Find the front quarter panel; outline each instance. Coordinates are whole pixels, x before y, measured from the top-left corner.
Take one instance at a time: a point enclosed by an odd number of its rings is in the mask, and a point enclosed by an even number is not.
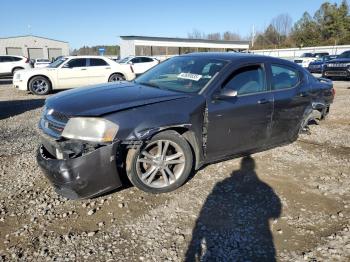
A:
[[[187,130],[193,134],[196,145],[199,147],[193,150],[202,152],[201,153],[199,158],[203,158],[202,144],[203,132],[203,122],[205,109],[206,105],[204,97],[200,95],[194,95],[188,98],[178,99],[170,101],[162,102],[139,107],[106,115],[105,118],[119,125],[119,130],[116,139],[127,143],[136,142],[140,142],[142,143],[152,138],[152,136],[161,131],[167,129],[175,129],[180,128],[183,130]]]

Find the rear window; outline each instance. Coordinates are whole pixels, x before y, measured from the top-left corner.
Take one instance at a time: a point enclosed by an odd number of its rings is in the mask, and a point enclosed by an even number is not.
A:
[[[85,67],[86,65],[86,60],[85,58],[82,58],[78,59],[73,59],[67,62],[67,63],[70,68],[79,67]]]
[[[107,62],[102,59],[98,59],[92,58],[90,60],[90,66],[108,66]]]
[[[19,61],[23,59],[19,57],[12,57],[12,61]]]
[[[291,88],[295,87],[298,84],[299,80],[299,72],[295,69],[287,66],[277,65],[273,65],[271,66],[272,74],[272,89],[275,90],[279,90]]]

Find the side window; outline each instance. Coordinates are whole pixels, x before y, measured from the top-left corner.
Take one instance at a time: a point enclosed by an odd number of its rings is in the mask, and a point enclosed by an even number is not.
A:
[[[86,60],[85,58],[82,58],[78,59],[73,59],[67,62],[67,64],[70,68],[81,67],[85,67],[86,65]]]
[[[273,65],[271,66],[272,74],[272,89],[275,90],[279,90],[292,88],[296,86],[298,84],[299,80],[299,74],[297,70],[290,67],[279,65]]]
[[[16,57],[12,57],[12,60],[15,61],[19,61],[23,58]]]
[[[108,66],[107,62],[102,59],[92,58],[90,58],[90,66]]]
[[[153,59],[146,57],[142,57],[141,60],[143,62],[153,62]]]
[[[4,57],[0,57],[0,61],[3,62],[12,62],[12,60],[13,62],[12,57],[8,56],[2,56]]]
[[[140,58],[134,58],[130,61],[133,63],[141,63],[142,62]]]
[[[224,88],[236,90],[238,95],[242,95],[262,92],[266,91],[265,71],[261,65],[253,65],[251,66],[246,66],[239,69],[234,72],[224,86]]]

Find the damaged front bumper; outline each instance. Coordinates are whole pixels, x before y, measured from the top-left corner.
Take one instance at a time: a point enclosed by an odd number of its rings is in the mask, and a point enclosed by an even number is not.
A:
[[[64,157],[64,159],[60,159],[63,155],[55,153],[59,151],[59,149],[56,144],[45,139],[43,141],[37,152],[37,162],[47,177],[54,186],[57,193],[69,199],[88,198],[93,197],[112,190],[121,186],[122,184],[118,172],[116,154],[119,142],[101,146],[96,149],[91,149],[86,153],[79,155]]]

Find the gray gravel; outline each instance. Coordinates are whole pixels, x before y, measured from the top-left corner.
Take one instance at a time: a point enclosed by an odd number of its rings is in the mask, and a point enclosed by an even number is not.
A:
[[[350,82],[335,82],[337,94],[328,119],[311,128],[311,135],[303,135],[296,143],[253,155],[255,166],[246,162],[241,167],[242,159],[236,159],[208,166],[199,171],[184,186],[172,193],[159,195],[150,195],[131,187],[125,187],[115,192],[95,199],[74,201],[67,200],[57,195],[42,174],[35,160],[35,152],[38,144],[37,123],[40,116],[43,98],[13,90],[10,85],[0,85],[0,261],[185,261],[192,261],[199,257],[203,261],[313,261],[350,261],[350,190],[350,93]]]

